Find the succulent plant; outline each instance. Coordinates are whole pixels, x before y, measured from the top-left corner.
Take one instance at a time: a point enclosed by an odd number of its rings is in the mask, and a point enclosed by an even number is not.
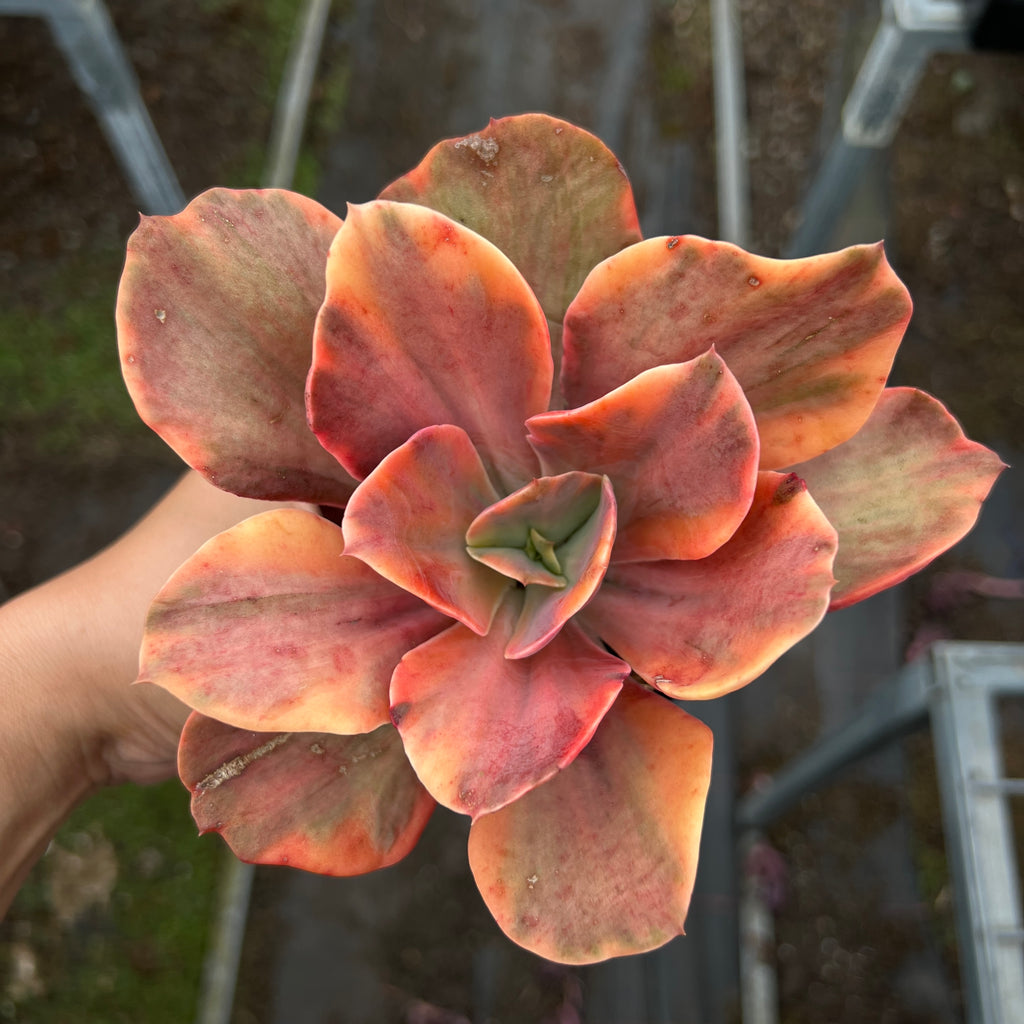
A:
[[[261,513],[211,540],[166,583],[149,613],[139,679],[162,685],[194,709],[180,741],[180,770],[201,829],[219,831],[242,859],[349,876],[393,864],[413,847],[437,802],[471,817],[469,861],[485,902],[510,938],[549,959],[575,964],[650,949],[682,932],[693,884],[713,747],[709,730],[676,702],[715,697],[747,684],[834,608],[861,600],[918,570],[969,530],[1002,462],[968,439],[939,402],[914,389],[884,387],[912,305],[878,244],[790,262],[756,257],[728,244],[681,235],[641,240],[629,184],[615,157],[591,134],[544,115],[524,115],[433,147],[419,166],[342,220],[310,199],[283,191],[207,191],[176,216],[146,218],[130,240],[116,311],[124,376],[140,414],[187,462],[220,487],[243,495],[321,505],[323,515],[297,508]]]

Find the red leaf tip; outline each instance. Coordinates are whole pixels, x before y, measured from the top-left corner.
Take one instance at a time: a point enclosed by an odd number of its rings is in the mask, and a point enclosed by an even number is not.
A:
[[[773,502],[780,505],[785,504],[807,489],[805,481],[795,473],[788,473],[780,483],[773,498]]]

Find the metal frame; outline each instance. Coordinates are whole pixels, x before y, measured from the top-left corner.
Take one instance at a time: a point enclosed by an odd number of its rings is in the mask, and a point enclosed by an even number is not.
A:
[[[963,50],[969,46],[970,33],[984,5],[982,0],[882,0],[882,18],[841,111],[841,122],[806,196],[799,228],[783,254],[790,258],[810,255],[828,247],[830,233],[845,209],[873,154],[890,145],[927,62],[932,53]]]
[[[44,17],[71,70],[73,77],[92,107],[142,209],[150,214],[170,214],[179,212],[185,206],[185,198],[141,97],[137,79],[123,49],[105,6],[100,0],[0,0],[0,15],[23,15]]]
[[[963,985],[968,1024],[1017,1024],[1024,1019],[1024,941],[1018,868],[1006,798],[1024,794],[1024,779],[1005,779],[998,723],[997,699],[1004,695],[1024,696],[1024,644],[944,642],[932,646],[928,657],[912,664],[876,691],[853,720],[784,768],[767,787],[746,797],[737,807],[736,822],[742,836],[755,835],[840,769],[926,722],[931,724],[954,898]],[[744,1004],[760,1007],[756,1021],[767,1021],[762,997]]]

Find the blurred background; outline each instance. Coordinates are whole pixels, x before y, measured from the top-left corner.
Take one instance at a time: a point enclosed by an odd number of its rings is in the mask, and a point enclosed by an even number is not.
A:
[[[734,725],[720,767],[728,797],[740,795],[834,724],[836,700],[820,692],[829,657],[844,664],[842,708],[852,708],[891,668],[935,638],[1024,641],[1020,588],[978,582],[1024,578],[1021,464],[1024,422],[1024,63],[1021,54],[971,49],[930,56],[893,140],[861,161],[841,217],[822,231],[827,248],[885,237],[888,257],[915,297],[915,314],[891,378],[938,395],[973,438],[994,447],[1008,464],[978,532],[869,613],[869,639],[851,640],[841,619],[728,707]],[[616,151],[632,180],[646,234],[693,233],[719,238],[721,115],[716,123],[711,1],[690,0],[336,0],[329,7],[295,171],[295,187],[343,214],[345,202],[367,201],[441,138],[479,130],[490,116],[543,109],[595,131]],[[141,206],[43,17],[29,16],[29,0],[0,7],[0,596],[13,595],[91,554],[141,514],[183,469],[174,455],[138,421],[119,376],[112,313],[125,245]],[[233,1014],[235,1024],[281,1022],[696,1021],[721,1024],[740,1019],[728,969],[713,998],[665,989],[665,970],[701,989],[700,958],[715,952],[698,926],[689,927],[688,968],[662,958],[618,975],[549,966],[505,943],[480,902],[465,865],[464,825],[440,811],[410,861],[369,880],[323,884],[283,870],[257,872]],[[780,1019],[787,1022],[962,1021],[949,877],[927,732],[903,743],[896,772],[868,768],[806,798],[767,837],[780,892],[774,908]],[[75,813],[0,927],[0,1021],[179,1021],[195,1018],[224,876],[224,850],[215,836],[197,840],[181,785],[106,793]],[[214,185],[253,187],[264,181],[273,114],[304,0],[109,0],[106,4],[165,152],[187,198]],[[842,105],[880,21],[879,0],[735,0],[741,148],[747,181],[746,247],[770,257],[788,253],[840,119]],[[1005,701],[1006,757],[1024,775],[1023,708]],[[886,858],[898,823],[901,882],[881,882],[865,847]],[[734,892],[695,902],[694,914],[735,918]],[[686,1019],[670,1015],[687,997],[697,1009]]]

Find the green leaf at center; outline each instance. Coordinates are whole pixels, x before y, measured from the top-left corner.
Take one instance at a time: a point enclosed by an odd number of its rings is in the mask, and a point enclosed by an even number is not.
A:
[[[522,613],[505,653],[508,658],[522,658],[534,653],[550,641],[566,621],[588,602],[604,578],[616,530],[615,497],[608,477],[575,471],[555,476],[539,478],[486,509],[471,524],[466,535],[467,551],[473,559],[522,584],[526,589]]]

